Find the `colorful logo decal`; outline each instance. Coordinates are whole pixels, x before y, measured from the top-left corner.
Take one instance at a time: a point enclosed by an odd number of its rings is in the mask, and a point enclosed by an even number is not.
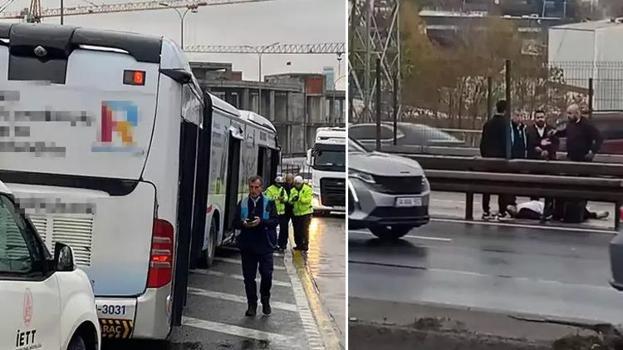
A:
[[[141,153],[144,151],[136,146],[134,136],[134,128],[138,126],[138,107],[133,103],[129,101],[103,101],[101,107],[101,118],[100,129],[98,135],[98,142],[92,148],[92,152],[122,152]]]
[[[32,321],[33,311],[33,300],[31,291],[27,288],[25,291],[24,297],[23,308],[23,317],[24,325],[26,328],[30,327],[31,321]]]

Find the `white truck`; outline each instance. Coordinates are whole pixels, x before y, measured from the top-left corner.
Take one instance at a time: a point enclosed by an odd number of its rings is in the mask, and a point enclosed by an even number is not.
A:
[[[307,163],[311,168],[313,193],[314,195],[313,201],[314,215],[320,215],[327,214],[332,211],[345,212],[345,171],[346,129],[337,127],[324,127],[317,129],[313,148],[307,151]]]

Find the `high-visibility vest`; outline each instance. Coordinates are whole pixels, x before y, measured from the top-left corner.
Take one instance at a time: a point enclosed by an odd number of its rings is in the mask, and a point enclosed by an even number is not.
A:
[[[267,220],[270,218],[270,214],[268,210],[268,203],[269,205],[271,199],[266,196],[262,196],[263,201],[263,205],[262,220]],[[249,198],[247,197],[241,201],[241,220],[243,220],[248,219],[249,211],[248,206],[248,202]]]
[[[279,216],[285,214],[285,203],[288,198],[286,190],[282,187],[279,187],[275,185],[270,185],[265,192],[266,197],[267,196],[275,202],[276,209]]]
[[[300,190],[295,187],[292,188],[290,195],[290,202],[293,206],[293,216],[301,216],[313,213],[313,207],[312,203],[313,197],[313,192],[311,187],[307,184],[303,184]],[[295,197],[299,198],[295,201],[291,200]]]

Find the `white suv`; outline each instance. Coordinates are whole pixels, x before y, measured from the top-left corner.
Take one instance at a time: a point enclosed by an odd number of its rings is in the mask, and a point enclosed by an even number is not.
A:
[[[92,288],[86,274],[75,267],[72,250],[69,246],[56,242],[53,258],[38,233],[15,202],[9,189],[0,181],[0,313],[3,319],[0,323],[0,349],[27,350],[25,349],[100,350],[100,331]]]

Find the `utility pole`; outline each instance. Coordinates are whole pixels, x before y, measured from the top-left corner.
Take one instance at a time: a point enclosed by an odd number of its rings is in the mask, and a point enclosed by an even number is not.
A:
[[[400,7],[400,0],[349,0],[351,4],[351,12],[349,16],[349,65],[351,78],[349,82],[349,95],[363,103],[363,109],[354,111],[351,104],[351,122],[372,122],[374,118],[373,106],[375,99],[375,95],[378,90],[376,84],[380,84],[380,91],[383,96],[388,96],[395,91],[399,99],[401,95],[401,58],[399,29]],[[380,58],[380,81],[373,73],[373,63]]]

